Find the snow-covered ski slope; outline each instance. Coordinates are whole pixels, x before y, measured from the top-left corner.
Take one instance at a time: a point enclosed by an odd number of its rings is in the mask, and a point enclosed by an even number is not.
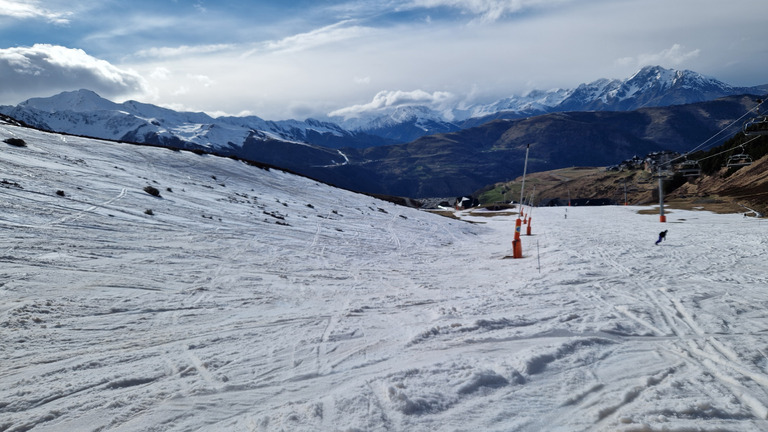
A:
[[[766,222],[737,215],[716,215],[702,211],[672,211],[665,225],[634,207],[568,208],[543,208],[533,210],[533,236],[523,236],[525,259],[510,260],[513,216],[484,217],[463,215],[471,224],[387,203],[274,170],[261,170],[230,159],[55,135],[0,124],[0,139],[20,137],[28,147],[0,146],[0,431],[768,431],[768,295]],[[660,230],[668,228],[667,242],[653,246]],[[142,191],[149,184],[160,191],[159,198]]]

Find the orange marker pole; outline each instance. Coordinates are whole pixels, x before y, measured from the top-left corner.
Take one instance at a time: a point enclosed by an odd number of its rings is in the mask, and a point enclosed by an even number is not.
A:
[[[512,241],[513,249],[513,258],[522,258],[522,246],[520,237],[521,231],[522,220],[519,218],[517,218],[516,223],[514,240]]]
[[[529,217],[528,222],[527,230],[526,235],[530,236],[531,234],[531,227],[532,217]]]
[[[527,170],[528,152],[529,154],[530,144],[527,144],[524,168],[521,187],[519,206],[519,214],[516,220],[515,232],[515,236],[512,242],[513,246],[513,258],[522,258],[522,246],[520,238],[521,228],[522,222],[521,218],[524,214],[523,208],[525,180]]]

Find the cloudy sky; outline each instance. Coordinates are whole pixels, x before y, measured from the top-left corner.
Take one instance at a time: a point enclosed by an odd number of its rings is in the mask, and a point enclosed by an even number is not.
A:
[[[601,78],[627,78],[645,64],[693,70],[739,87],[768,84],[768,2],[761,0],[474,0],[0,0],[0,104],[15,104],[32,97],[47,97],[63,91],[87,88],[117,102],[132,99],[176,109],[235,115],[250,114],[273,120],[356,112],[417,101],[439,108],[444,104],[488,102],[536,89],[569,88]]]

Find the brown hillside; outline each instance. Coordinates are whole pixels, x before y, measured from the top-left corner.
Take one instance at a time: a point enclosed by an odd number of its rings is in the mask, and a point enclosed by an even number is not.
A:
[[[525,190],[526,200],[535,192],[534,200],[536,205],[567,205],[569,194],[572,202],[607,200],[615,204],[622,204],[626,201],[629,205],[658,205],[658,179],[652,177],[651,173],[642,170],[608,171],[604,168],[569,168],[530,174],[526,176]],[[674,190],[665,194],[665,206],[672,208],[695,208],[721,212],[745,212],[745,206],[768,215],[768,155],[742,168],[727,176],[727,168],[723,168],[713,174],[692,178]],[[520,195],[521,177],[511,182],[497,184],[479,194],[481,204],[487,204],[502,201],[519,201]]]
[[[764,156],[748,166],[743,167],[726,177],[727,168],[723,168],[711,176],[703,176],[695,181],[684,185],[670,194],[670,198],[711,197],[718,197],[737,205],[737,210],[744,210],[739,204],[759,211],[764,214],[768,213],[768,156]]]

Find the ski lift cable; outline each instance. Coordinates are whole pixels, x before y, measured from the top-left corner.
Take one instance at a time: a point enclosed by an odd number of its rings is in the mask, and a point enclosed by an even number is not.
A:
[[[739,147],[743,147],[756,140],[760,138],[761,137],[754,137],[746,142],[741,144],[736,145],[723,151],[716,154],[705,157],[697,160],[697,162],[700,162],[710,158],[716,157],[729,152]]]
[[[736,123],[740,122],[747,116],[754,111],[759,113],[759,109],[765,100],[761,100],[754,108],[750,109],[744,114],[740,117],[728,125],[723,128],[718,132],[697,146],[682,155],[667,162],[661,165],[670,165],[680,159],[687,159],[688,155],[696,151],[705,145],[719,135],[723,133],[727,130],[733,127]],[[723,152],[724,153],[733,149],[734,148],[745,145],[754,140],[754,139],[747,142],[736,146]],[[706,158],[697,160],[697,162],[714,156],[714,155]]]
[[[714,135],[707,140],[702,143],[698,146],[687,152],[686,155],[691,153],[697,150],[702,147],[708,142],[720,134],[729,129],[739,122],[745,117],[754,111],[759,114],[759,107],[763,104],[763,100],[759,100],[761,101],[753,108],[749,110],[743,115]]]
[[[698,150],[710,141],[719,135],[732,127],[737,123],[743,121],[741,120],[755,110],[759,110],[759,106],[763,103],[761,102],[754,108],[749,110],[743,115],[722,129],[717,133],[696,147],[686,153],[686,155]]]

